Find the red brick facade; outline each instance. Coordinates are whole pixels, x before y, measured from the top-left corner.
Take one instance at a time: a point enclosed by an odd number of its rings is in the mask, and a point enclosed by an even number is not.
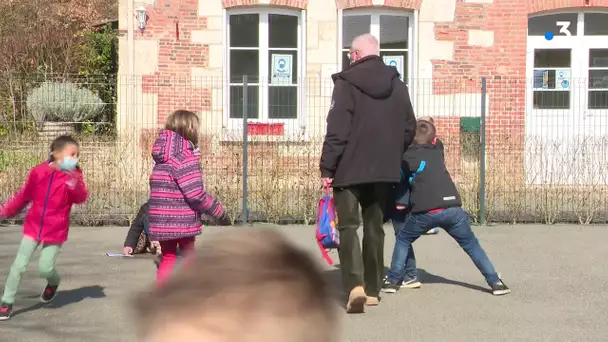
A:
[[[297,8],[306,9],[308,0],[271,0],[269,5]],[[261,1],[257,0],[222,0],[222,4],[224,8],[229,8],[234,7],[259,5]]]
[[[608,0],[495,0],[491,3],[478,3],[456,0],[455,21],[435,23],[435,39],[454,43],[453,60],[433,60],[433,93],[441,94],[479,93],[481,88],[481,76],[487,77],[488,100],[489,108],[486,125],[489,151],[498,151],[494,157],[498,157],[502,148],[507,145],[511,151],[523,150],[525,114],[526,50],[528,15],[538,12],[572,8],[608,7]],[[156,0],[155,4],[146,6],[151,19],[144,34],[138,35],[137,39],[158,39],[160,48],[158,71],[153,75],[143,77],[143,92],[158,94],[158,120],[162,123],[171,110],[180,107],[202,112],[211,108],[211,90],[191,87],[191,71],[193,67],[205,68],[209,61],[209,49],[208,45],[191,43],[191,30],[206,30],[207,18],[198,16],[200,0]],[[450,137],[454,152],[458,153],[460,125],[458,118],[444,118],[436,117],[439,133]],[[494,44],[489,47],[472,46],[468,44],[469,30],[491,31],[494,35]],[[423,0],[384,0],[385,7],[395,7],[420,10]],[[269,5],[307,9],[310,0],[271,0]],[[372,7],[373,0],[336,0],[336,8]],[[224,8],[259,5],[260,0],[222,0]],[[524,158],[515,152],[513,158]]]
[[[209,89],[193,89],[191,83],[191,67],[207,67],[209,53],[208,46],[191,43],[191,30],[201,30],[207,28],[207,18],[198,16],[199,0],[184,0],[180,1],[164,0],[156,0],[155,4],[146,7],[150,19],[144,34],[137,34],[137,39],[155,39],[159,41],[158,71],[153,75],[143,77],[142,84],[144,93],[158,94],[158,122],[163,123],[169,113],[176,108],[186,108],[197,111],[202,111],[210,107],[211,98]]]

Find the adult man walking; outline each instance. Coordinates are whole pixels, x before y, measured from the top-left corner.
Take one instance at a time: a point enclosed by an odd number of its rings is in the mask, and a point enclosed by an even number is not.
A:
[[[415,136],[416,121],[407,89],[395,68],[385,65],[379,55],[379,47],[377,39],[369,33],[354,39],[350,52],[351,65],[340,73],[333,75],[334,87],[331,105],[327,119],[327,129],[320,162],[321,176],[324,183],[333,185],[341,247],[339,253],[343,283],[349,294],[347,313],[363,313],[365,305],[377,305],[383,277],[383,256],[384,240],[383,219],[390,202],[393,184],[400,182],[400,171],[402,154]],[[357,231],[359,224],[359,205],[361,205],[363,218],[363,247],[362,254]]]

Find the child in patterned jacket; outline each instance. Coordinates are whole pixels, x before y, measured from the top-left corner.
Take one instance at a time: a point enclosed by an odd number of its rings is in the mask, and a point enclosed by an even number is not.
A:
[[[185,258],[194,250],[195,237],[201,234],[202,230],[201,214],[206,214],[219,220],[220,224],[227,225],[230,221],[221,203],[206,191],[203,182],[203,176],[200,164],[200,153],[197,147],[198,141],[200,122],[197,115],[191,111],[179,110],[168,117],[165,129],[161,131],[152,148],[152,154],[155,164],[150,178],[149,219],[149,238],[153,241],[159,241],[162,251],[162,258],[158,267],[157,280],[158,285],[164,284],[169,277],[176,263],[178,247]]]

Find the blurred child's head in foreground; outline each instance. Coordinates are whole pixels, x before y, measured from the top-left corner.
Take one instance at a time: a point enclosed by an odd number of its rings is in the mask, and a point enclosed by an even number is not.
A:
[[[185,110],[177,110],[168,117],[167,122],[165,128],[175,132],[191,142],[196,146],[198,145],[198,139],[200,126],[200,122],[198,116],[193,112]]]
[[[436,136],[436,131],[434,126],[431,122],[424,120],[420,119],[417,121],[416,132],[414,139],[414,144],[432,144]]]
[[[218,234],[207,239],[197,251],[197,256],[165,285],[142,294],[136,305],[139,322],[147,342],[162,342],[173,340],[217,342],[331,342],[336,341],[337,325],[336,305],[329,287],[319,266],[307,253],[293,246],[274,230],[251,230]]]

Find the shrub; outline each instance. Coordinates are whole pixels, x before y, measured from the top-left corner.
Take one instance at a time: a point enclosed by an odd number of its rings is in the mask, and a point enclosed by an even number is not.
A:
[[[51,121],[64,122],[81,122],[92,118],[100,114],[104,108],[104,104],[99,97],[89,90],[70,83],[45,82],[30,92],[27,98],[27,107],[29,112],[37,122]]]
[[[588,177],[584,184],[563,184],[567,179],[555,179],[553,185],[543,181],[531,186],[526,179],[546,179],[560,175],[546,165],[555,152],[542,146],[541,142],[530,139],[525,147],[494,140],[488,154],[486,178],[486,221],[515,223],[530,222],[547,223],[570,222],[586,224],[608,221],[608,180],[601,177],[588,178],[594,175],[603,175],[608,167],[603,156],[593,154],[582,164],[581,159],[561,160],[563,169]],[[317,202],[322,193],[318,179],[318,155],[322,141],[313,139],[305,142],[259,142],[252,138],[249,149],[248,180],[250,220],[260,220],[278,223],[293,222],[314,223]],[[75,224],[128,223],[148,196],[148,180],[153,164],[148,150],[156,134],[151,131],[148,136],[144,135],[119,140],[109,139],[104,140],[104,136],[81,136],[81,164],[91,196],[86,205],[74,207],[73,213]],[[203,152],[201,163],[207,189],[221,200],[233,218],[238,218],[241,209],[243,179],[242,170],[242,146],[238,140],[230,143],[215,135],[201,137]],[[48,152],[48,142],[38,138],[30,140],[22,137],[4,141],[4,149],[0,154],[0,202],[12,194],[23,182],[30,168],[45,158]],[[480,205],[479,198],[479,161],[472,158],[459,158],[454,178],[462,197],[464,206],[474,222],[478,219]],[[598,146],[605,146],[605,141],[588,138],[576,144],[580,148],[591,149]],[[542,161],[538,164],[524,164],[522,148]]]
[[[35,165],[42,160],[36,155],[28,152],[12,151],[0,151],[0,172],[5,172],[9,171],[16,166],[18,168],[22,166],[31,167]]]

